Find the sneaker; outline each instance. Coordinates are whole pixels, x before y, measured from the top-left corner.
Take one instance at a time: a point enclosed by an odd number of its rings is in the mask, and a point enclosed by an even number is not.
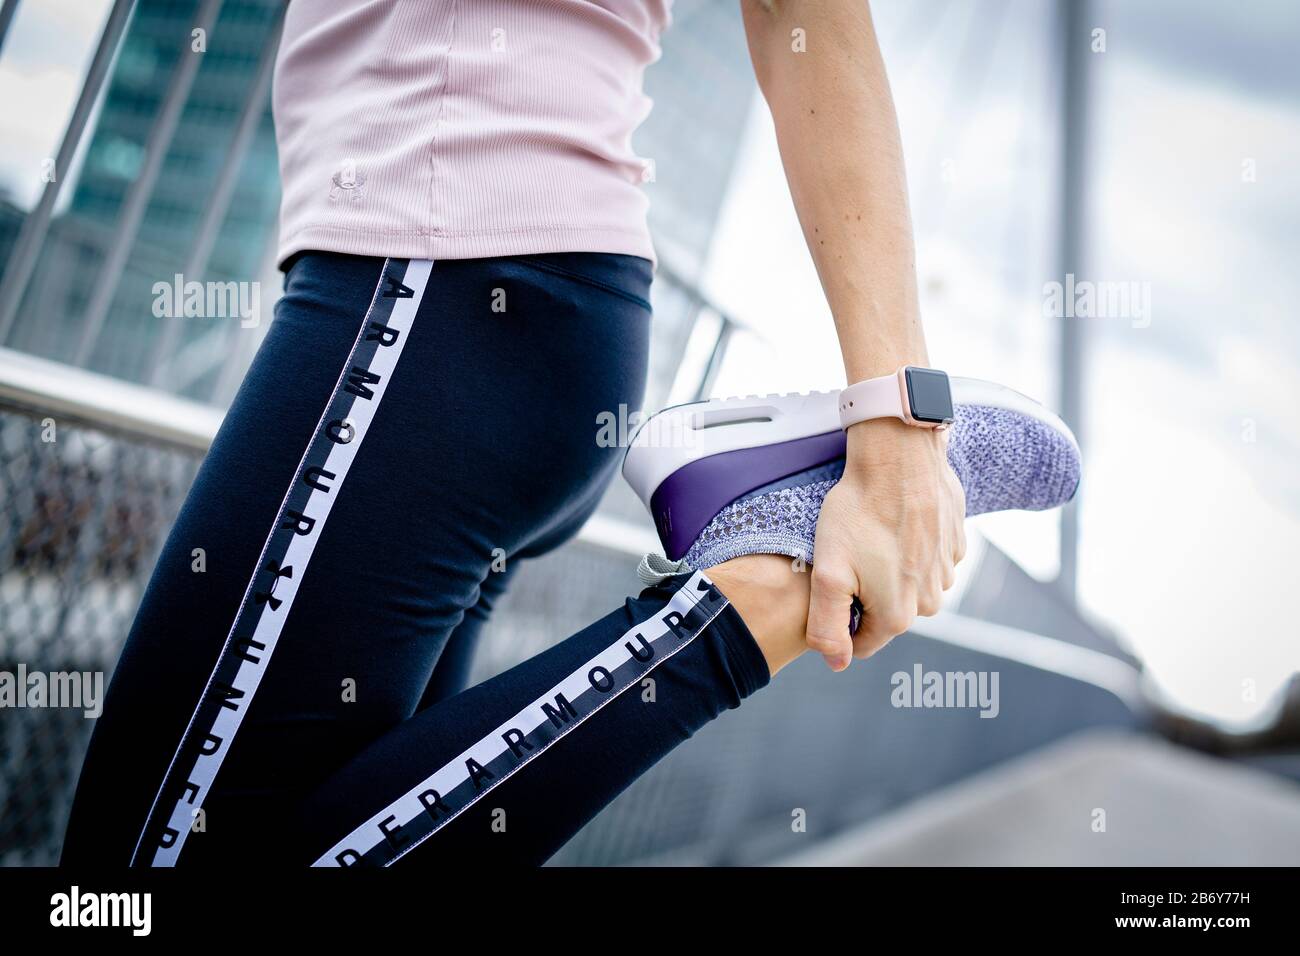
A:
[[[775,553],[812,561],[816,522],[824,496],[842,475],[847,437],[839,425],[838,391],[713,400],[670,407],[646,420],[636,432],[623,463],[623,475],[650,511],[667,558],[694,568],[706,568],[746,554]],[[1078,441],[1061,419],[1027,396],[990,382],[952,377],[951,382],[955,419],[948,432],[948,460],[965,491],[967,516],[1002,510],[1044,510],[1062,505],[1074,496],[1082,474]]]

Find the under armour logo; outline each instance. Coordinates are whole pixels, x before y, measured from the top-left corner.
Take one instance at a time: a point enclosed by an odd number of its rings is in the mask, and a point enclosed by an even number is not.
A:
[[[274,576],[268,591],[255,593],[255,600],[260,604],[269,604],[271,610],[276,611],[284,603],[282,599],[274,597],[274,593],[281,578],[292,578],[293,574],[292,566],[281,567],[275,558],[269,561],[266,569],[272,572]]]
[[[354,202],[358,201],[363,197],[366,177],[354,159],[348,158],[332,176],[329,197],[330,202],[335,203],[344,198],[349,201]]]

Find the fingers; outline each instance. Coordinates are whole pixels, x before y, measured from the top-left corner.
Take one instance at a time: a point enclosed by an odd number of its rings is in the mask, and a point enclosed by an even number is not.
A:
[[[952,565],[960,563],[966,554],[967,546],[964,517],[965,517],[965,495],[961,485],[953,475],[951,485],[957,505],[952,514],[952,523],[950,529],[950,537]],[[944,583],[945,590],[949,587],[951,583]]]
[[[937,614],[940,609],[942,601],[942,591],[946,589],[935,582],[925,589],[918,595],[917,604],[917,615],[927,617]]]
[[[914,592],[898,591],[881,598],[885,602],[869,605],[861,628],[853,640],[854,656],[860,659],[869,657],[885,646],[895,637],[905,632],[911,625],[916,615],[918,600]]]
[[[829,561],[821,565],[814,565],[812,570],[810,599],[806,640],[810,648],[822,654],[828,666],[834,671],[844,670],[852,660],[855,642],[848,632],[857,580],[845,565]]]
[[[952,530],[935,541],[930,556],[917,567],[906,568],[888,556],[877,556],[867,560],[868,568],[860,560],[854,575],[864,583],[859,594],[865,607],[862,624],[853,639],[853,656],[862,659],[868,658],[911,627],[916,617],[931,617],[942,609],[943,595],[956,581],[955,565],[965,553],[966,541],[959,521]]]
[[[962,487],[945,460],[931,461],[927,445],[921,463],[894,473],[898,460],[872,461],[870,468],[846,470],[845,476],[827,495],[818,519],[806,640],[810,648],[820,652],[834,671],[844,670],[853,657],[867,658],[911,627],[916,617],[938,614],[946,591],[956,583],[955,565],[966,555],[967,542],[963,522],[965,503]],[[860,625],[852,635],[849,628],[855,594],[861,605]],[[931,485],[927,476],[938,477]]]
[[[959,517],[954,523],[945,542],[946,546],[940,554],[948,559],[940,561],[939,586],[939,597],[941,603],[941,594],[952,588],[956,580],[956,566],[964,559],[967,549],[967,543],[964,522]],[[920,614],[928,616],[938,612],[937,604],[934,611],[920,610]]]

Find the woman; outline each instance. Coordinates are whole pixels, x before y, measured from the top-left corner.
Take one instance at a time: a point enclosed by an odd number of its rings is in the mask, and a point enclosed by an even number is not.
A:
[[[639,404],[645,381],[653,255],[630,135],[648,108],[639,84],[669,17],[667,0],[294,3],[288,9],[274,89],[284,191],[280,256],[287,283],[274,323],[211,449],[164,549],[124,650],[83,768],[63,860],[153,866],[257,861],[333,865],[499,860],[540,863],[654,761],[810,647],[839,671],[935,610],[963,552],[963,491],[945,432],[876,416],[847,423],[837,467],[751,501],[799,500],[803,524],[777,516],[777,540],[710,527],[698,572],[670,565],[640,597],[566,641],[482,685],[464,689],[477,634],[515,566],[568,540],[592,512],[618,461],[593,435],[600,412]],[[902,366],[926,365],[896,118],[865,3],[746,2],[742,9],[755,71],[775,120],[791,191],[837,325],[848,381],[881,383]],[[967,486],[1007,507],[1027,503],[1011,472],[962,452],[953,458]],[[793,573],[784,553],[812,553],[810,515],[817,525],[813,573]],[[977,438],[1007,425],[991,418],[961,431]],[[653,703],[631,688],[654,672]],[[856,596],[862,611],[854,634],[845,626]],[[1071,493],[1067,474],[1047,504]]]

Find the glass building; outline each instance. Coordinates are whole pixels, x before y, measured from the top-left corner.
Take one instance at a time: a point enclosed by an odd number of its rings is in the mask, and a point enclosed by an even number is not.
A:
[[[55,218],[8,342],[9,346],[134,381],[158,381],[190,397],[210,398],[226,342],[222,320],[164,320],[153,315],[154,283],[186,270],[246,100],[254,91],[260,58],[276,27],[282,6],[277,0],[229,0],[221,4],[215,25],[201,38],[194,35],[198,1],[138,0],[114,63],[66,209]],[[273,238],[279,186],[269,99],[263,92],[256,129],[246,150],[202,276],[186,276],[220,281],[255,281],[260,275]],[[154,180],[143,199],[143,212],[120,274],[103,274],[131,191],[145,171],[149,143],[184,56],[198,49],[203,46],[197,69]],[[167,321],[182,321],[172,354],[186,356],[180,375],[155,377],[156,346]],[[115,286],[104,308],[102,327],[87,355],[78,355],[88,310],[105,283]]]

